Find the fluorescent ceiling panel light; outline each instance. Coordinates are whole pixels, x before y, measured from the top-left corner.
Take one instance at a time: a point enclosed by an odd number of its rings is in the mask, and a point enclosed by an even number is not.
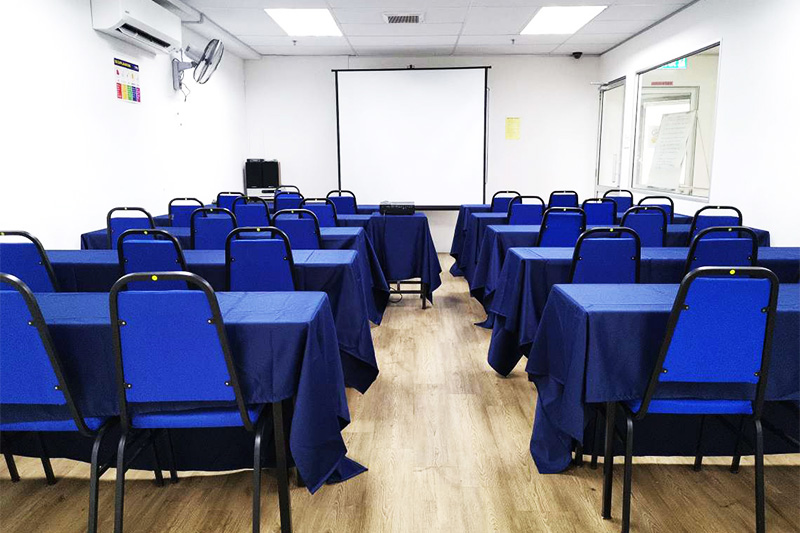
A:
[[[265,12],[290,36],[342,36],[341,32],[328,9],[265,9]]]
[[[603,11],[608,6],[551,6],[541,8],[521,32],[522,35],[562,35],[573,34]]]

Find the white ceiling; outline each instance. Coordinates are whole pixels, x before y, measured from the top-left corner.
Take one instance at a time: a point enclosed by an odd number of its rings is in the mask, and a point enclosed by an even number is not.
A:
[[[578,51],[588,54],[600,54],[640,31],[656,23],[692,2],[688,0],[184,0],[262,55],[412,55],[417,56],[440,55],[481,55],[514,54],[565,55]],[[609,5],[603,12],[573,35],[518,35],[541,6],[593,5]],[[264,12],[264,8],[329,8],[343,33],[343,37],[290,37]],[[384,22],[383,14],[419,13],[423,15],[423,23],[390,25]]]

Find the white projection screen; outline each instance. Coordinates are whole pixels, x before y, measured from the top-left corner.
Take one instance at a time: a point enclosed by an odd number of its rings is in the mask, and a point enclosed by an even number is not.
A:
[[[485,67],[467,68],[362,70],[336,70],[340,187],[355,192],[359,203],[372,204],[384,201],[413,201],[419,206],[458,206],[465,203],[481,203],[484,199],[485,132],[487,71]]]

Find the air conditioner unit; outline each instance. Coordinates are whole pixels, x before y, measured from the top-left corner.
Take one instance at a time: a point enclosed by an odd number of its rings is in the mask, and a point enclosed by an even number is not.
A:
[[[91,0],[93,28],[151,51],[166,53],[176,51],[181,48],[181,18],[150,0]]]

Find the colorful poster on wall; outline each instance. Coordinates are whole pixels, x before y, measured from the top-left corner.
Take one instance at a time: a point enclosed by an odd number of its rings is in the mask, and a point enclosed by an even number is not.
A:
[[[505,140],[520,140],[520,117],[507,117],[505,124]]]
[[[114,65],[115,69],[117,98],[124,101],[135,103],[141,103],[141,94],[139,82],[139,66],[130,62],[114,58]]]

